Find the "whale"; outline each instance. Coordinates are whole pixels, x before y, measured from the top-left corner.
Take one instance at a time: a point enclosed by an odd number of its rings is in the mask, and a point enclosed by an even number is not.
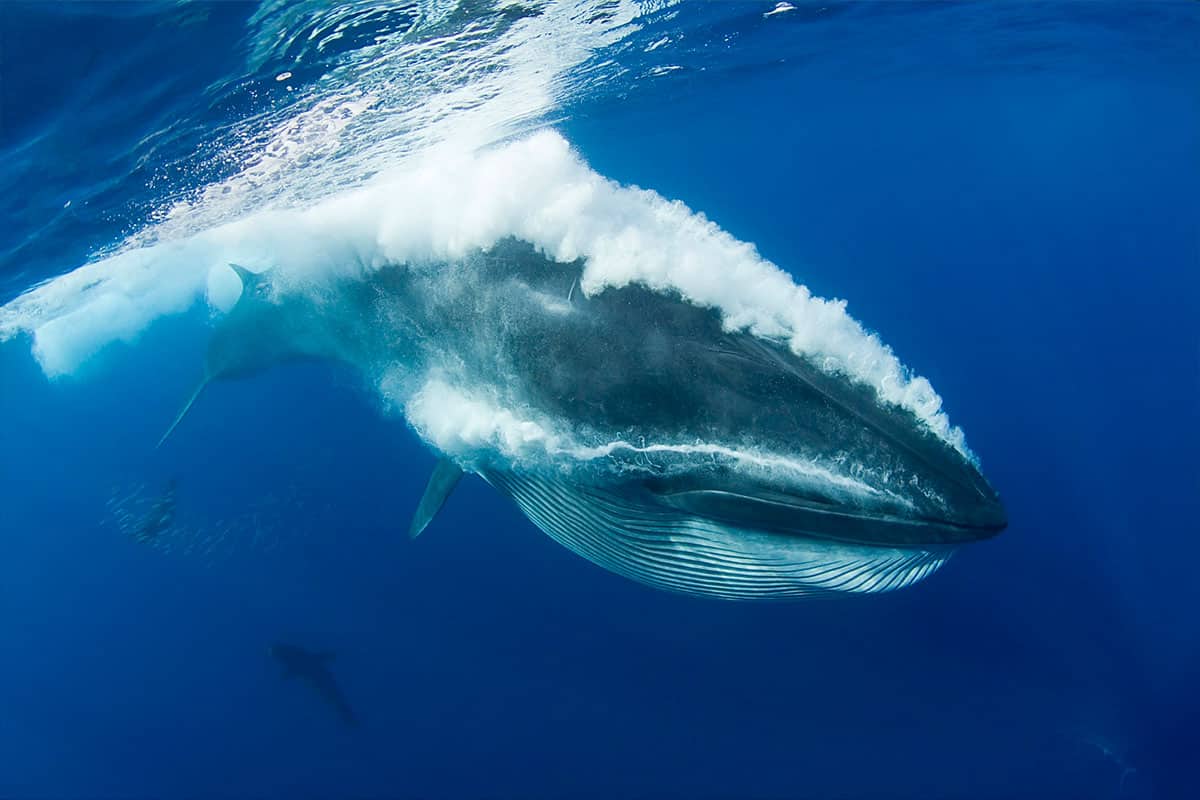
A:
[[[601,567],[647,585],[683,594],[734,599],[781,599],[831,593],[879,593],[913,585],[939,569],[959,547],[997,535],[1008,524],[1003,504],[969,452],[933,430],[911,410],[885,401],[871,387],[822,366],[779,341],[725,325],[718,313],[672,292],[633,283],[588,294],[579,290],[585,262],[555,262],[528,243],[512,237],[439,264],[398,264],[320,283],[290,281],[274,269],[257,273],[236,266],[243,294],[212,332],[202,382],[163,438],[175,431],[202,388],[295,359],[323,359],[348,364],[393,403],[435,455],[435,468],[407,530],[414,539],[429,527],[464,475],[476,475],[511,500],[527,519],[557,542]]]

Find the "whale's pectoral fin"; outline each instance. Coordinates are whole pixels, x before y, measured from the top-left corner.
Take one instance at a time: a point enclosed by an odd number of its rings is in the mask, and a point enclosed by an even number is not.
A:
[[[210,382],[208,376],[202,380],[161,438],[157,443],[156,448],[161,446],[173,432],[187,414],[195,402],[207,387]]]
[[[409,531],[410,539],[416,538],[429,524],[441,508],[463,475],[463,470],[449,458],[442,458],[438,462],[430,478],[411,523]]]

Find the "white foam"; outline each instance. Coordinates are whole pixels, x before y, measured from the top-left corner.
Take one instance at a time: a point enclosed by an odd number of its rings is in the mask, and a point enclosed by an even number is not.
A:
[[[0,339],[23,331],[33,335],[38,360],[48,375],[67,374],[110,341],[131,339],[157,317],[183,310],[205,294],[211,270],[232,261],[256,269],[275,266],[280,280],[311,282],[394,264],[434,264],[454,260],[513,236],[528,243],[558,262],[585,261],[580,290],[589,295],[636,282],[656,291],[677,293],[689,302],[720,311],[725,327],[784,342],[825,370],[871,386],[882,400],[911,410],[935,433],[966,453],[963,437],[942,412],[940,398],[924,378],[910,376],[891,350],[846,313],[845,302],[818,298],[756,252],[680,202],[667,200],[654,192],[619,185],[592,171],[557,132],[547,130],[482,154],[436,149],[417,163],[301,211],[260,212],[178,242],[153,245],[98,261],[39,286],[0,309]]]
[[[415,392],[406,392],[394,373],[381,381],[381,392],[401,408],[411,425],[424,440],[468,467],[488,466],[498,455],[506,466],[523,464],[567,470],[589,462],[616,459],[633,469],[668,470],[669,466],[654,460],[680,458],[689,469],[700,459],[729,464],[743,470],[790,480],[859,500],[885,497],[893,502],[912,507],[911,501],[896,493],[882,490],[843,472],[837,472],[811,461],[714,442],[641,441],[634,443],[622,439],[592,442],[579,441],[578,432],[558,430],[552,420],[540,417],[534,409],[509,407],[485,387],[473,393],[456,386],[439,376],[427,377]]]
[[[410,397],[397,396],[393,399],[403,408],[406,417],[420,436],[443,452],[469,463],[486,454],[498,454],[511,464],[530,460],[545,461],[544,456],[572,454],[577,457],[584,455],[582,448],[569,446],[567,438],[553,431],[548,423],[534,421],[531,413],[505,407],[494,398],[473,397],[465,394],[443,380],[435,378],[427,381]],[[395,394],[390,381],[386,378],[382,388],[385,394]]]

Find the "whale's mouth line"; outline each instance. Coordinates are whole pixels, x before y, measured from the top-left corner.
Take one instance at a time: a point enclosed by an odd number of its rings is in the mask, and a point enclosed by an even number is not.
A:
[[[655,495],[657,502],[677,510],[743,529],[790,537],[877,547],[950,547],[990,538],[1001,532],[1008,525],[998,504],[984,505],[979,521],[960,521],[922,515],[902,516],[884,511],[839,507],[823,501],[797,497],[783,499],[718,490],[708,490],[655,492],[652,483],[643,490]]]
[[[953,554],[954,546],[909,544],[868,545],[803,535],[776,536],[749,516],[718,518],[698,508],[672,504],[637,482],[614,485],[583,484],[535,471],[482,470],[479,475],[513,500],[532,522],[568,549],[610,570],[655,587],[691,595],[741,599],[781,599],[827,593],[880,593],[913,585],[941,567]]]

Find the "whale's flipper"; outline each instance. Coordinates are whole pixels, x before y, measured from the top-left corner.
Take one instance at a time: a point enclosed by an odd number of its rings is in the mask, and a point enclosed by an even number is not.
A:
[[[157,443],[156,448],[162,445],[181,422],[195,402],[210,383],[210,378],[205,377],[197,387],[169,427]]]
[[[449,458],[441,458],[438,462],[430,478],[411,523],[409,531],[409,539],[415,539],[428,525],[441,508],[463,475],[463,470]]]

